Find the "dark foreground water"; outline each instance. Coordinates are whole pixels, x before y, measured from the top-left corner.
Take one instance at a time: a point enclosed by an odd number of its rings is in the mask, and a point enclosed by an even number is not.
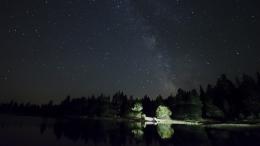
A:
[[[125,145],[148,145],[155,146],[160,145],[165,146],[169,145],[180,146],[260,146],[260,128],[234,128],[230,127],[220,128],[206,128],[202,126],[167,125],[159,125],[155,126],[138,123],[133,123],[98,120],[57,120],[31,117],[13,116],[6,116],[0,115],[0,146],[81,146],[85,145],[94,146],[105,146],[110,145],[114,146]]]

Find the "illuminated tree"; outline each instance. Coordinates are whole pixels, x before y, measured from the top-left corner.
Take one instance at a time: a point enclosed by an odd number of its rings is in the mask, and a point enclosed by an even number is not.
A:
[[[169,117],[173,114],[172,113],[169,109],[168,107],[160,105],[157,109],[156,112],[156,117],[159,119],[172,119]]]
[[[143,107],[141,103],[137,102],[138,103],[135,103],[133,107],[132,107],[128,116],[131,118],[137,119],[141,119],[145,117],[145,114],[144,116],[142,109],[143,111]]]

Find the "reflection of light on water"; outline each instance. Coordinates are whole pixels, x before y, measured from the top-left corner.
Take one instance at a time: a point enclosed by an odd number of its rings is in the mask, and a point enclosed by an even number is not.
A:
[[[158,124],[157,127],[157,131],[159,135],[162,139],[169,139],[173,136],[174,132],[174,131],[171,126],[170,124]]]
[[[144,131],[143,130],[145,129],[146,125],[151,125],[156,126],[157,132],[159,136],[163,139],[169,139],[173,136],[174,132],[174,130],[171,126],[171,124],[159,124],[156,122],[132,122],[134,123],[130,123],[129,126],[131,128],[131,132],[137,140],[138,139],[142,139],[143,135],[144,135]]]
[[[132,130],[131,131],[131,132],[134,136],[136,139],[142,139],[142,138],[144,134],[143,130],[145,127],[146,126],[145,123],[141,122],[132,122],[134,123],[130,123],[129,126]]]
[[[234,123],[236,124],[228,123],[224,123],[220,124],[213,124],[207,125],[207,127],[212,128],[227,129],[231,129],[246,128],[260,128],[260,124],[238,124]]]
[[[135,138],[139,139],[143,139],[142,138],[144,134],[143,130],[141,129],[134,129],[131,131]]]

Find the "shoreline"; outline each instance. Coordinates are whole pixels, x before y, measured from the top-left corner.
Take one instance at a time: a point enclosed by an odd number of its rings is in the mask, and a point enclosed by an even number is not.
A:
[[[78,117],[75,119],[83,119],[88,120],[86,119],[93,120],[105,120],[121,122],[142,122],[146,124],[147,125],[169,124],[172,125],[184,125],[197,126],[201,126],[213,128],[228,127],[255,127],[260,128],[260,122],[259,120],[255,120],[249,121],[251,120],[235,121],[230,121],[224,122],[220,121],[204,120],[185,120],[167,119],[155,119],[158,121],[150,121],[139,119],[122,118],[114,117],[116,118],[110,117]],[[70,117],[69,119],[71,119]]]
[[[202,120],[185,120],[167,119],[163,119],[151,118],[156,121],[152,121],[141,119],[133,119],[129,118],[113,117],[97,117],[77,116],[71,116],[57,117],[47,116],[23,115],[5,114],[0,114],[0,116],[15,116],[20,117],[18,116],[24,117],[28,117],[49,118],[56,119],[83,120],[102,120],[106,121],[123,122],[139,122],[144,123],[147,125],[153,125],[164,124],[175,125],[198,126],[202,126],[212,128],[231,128],[229,127],[238,128],[244,128],[249,127],[260,128],[260,120],[251,120],[231,121],[216,121],[204,119]]]

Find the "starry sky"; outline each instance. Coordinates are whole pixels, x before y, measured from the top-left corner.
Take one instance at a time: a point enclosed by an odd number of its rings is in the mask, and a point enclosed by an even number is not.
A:
[[[260,70],[260,22],[260,5],[258,0],[1,0],[0,5],[0,86],[0,101],[8,101],[12,99],[20,101],[27,101],[39,103],[46,102],[51,99],[55,101],[60,101],[68,95],[77,97],[103,93],[110,95],[119,90],[135,97],[140,97],[146,94],[154,98],[159,94],[166,96],[176,93],[177,88],[191,89],[197,88],[201,85],[205,86],[209,83],[214,83],[221,73],[227,74],[231,79],[244,73],[253,75]]]

